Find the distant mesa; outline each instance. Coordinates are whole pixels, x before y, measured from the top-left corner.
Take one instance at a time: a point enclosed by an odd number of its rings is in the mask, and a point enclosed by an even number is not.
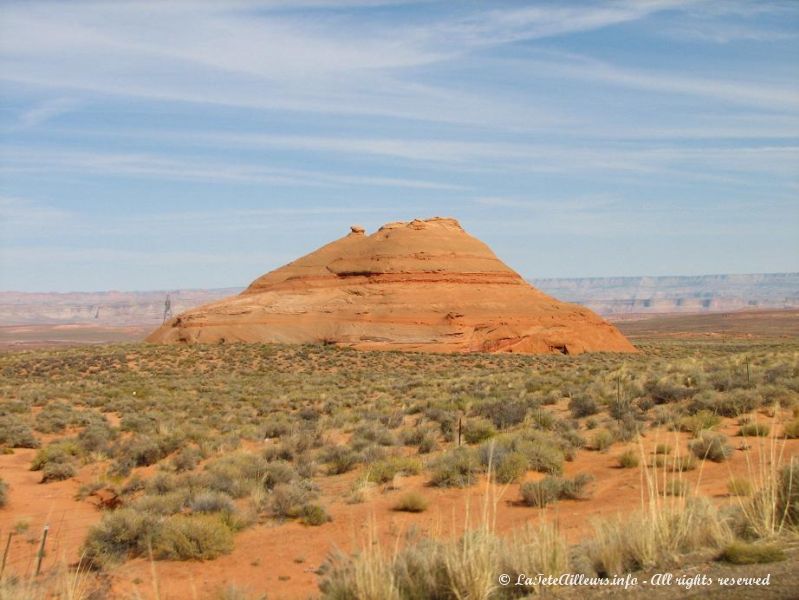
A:
[[[333,344],[361,349],[448,352],[582,353],[596,351],[635,352],[634,346],[613,326],[583,306],[560,302],[529,285],[522,277],[498,259],[488,246],[466,233],[456,219],[435,217],[430,219],[388,223],[369,236],[360,225],[353,225],[345,236],[256,279],[240,294],[186,311],[161,326],[146,339],[156,343],[214,343],[245,342]]]

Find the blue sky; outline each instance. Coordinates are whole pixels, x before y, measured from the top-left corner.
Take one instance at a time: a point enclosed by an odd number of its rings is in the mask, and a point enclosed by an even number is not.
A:
[[[0,4],[0,289],[25,291],[134,290],[238,286],[345,233],[351,223],[363,224],[370,233],[383,222],[441,215],[454,217],[527,278],[798,271],[799,262],[799,2],[657,0],[618,2],[443,2],[230,0],[226,2],[49,2],[33,1]]]

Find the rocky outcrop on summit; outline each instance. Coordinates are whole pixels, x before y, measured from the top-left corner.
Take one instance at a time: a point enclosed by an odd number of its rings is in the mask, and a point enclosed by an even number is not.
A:
[[[581,353],[591,351],[635,351],[633,345],[614,327],[583,306],[562,303],[533,288],[494,255],[488,246],[466,233],[455,219],[444,218],[388,223],[368,237],[362,227],[352,226],[349,234],[255,280],[243,293],[187,311],[152,332],[147,341],[161,343],[269,342],[280,343],[326,343],[365,349],[450,352]]]

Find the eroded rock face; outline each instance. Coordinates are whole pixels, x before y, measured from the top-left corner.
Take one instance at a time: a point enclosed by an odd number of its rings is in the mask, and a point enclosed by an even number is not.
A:
[[[259,278],[240,294],[184,312],[152,333],[147,341],[161,343],[275,342],[280,343],[328,343],[366,349],[451,352],[579,353],[589,351],[632,351],[636,350],[617,329],[583,306],[562,303],[535,289],[496,257],[486,245],[466,233],[454,218],[436,218],[386,224],[368,237],[362,227],[354,225],[348,235]]]

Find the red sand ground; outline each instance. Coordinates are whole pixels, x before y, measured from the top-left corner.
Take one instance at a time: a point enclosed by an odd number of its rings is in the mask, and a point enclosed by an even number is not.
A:
[[[152,593],[154,565],[162,599],[202,598],[230,583],[253,593],[268,593],[270,599],[308,598],[317,592],[318,577],[314,572],[336,548],[349,552],[359,549],[375,531],[381,547],[390,551],[409,530],[438,537],[453,535],[463,530],[468,512],[473,524],[480,521],[486,487],[483,482],[465,490],[427,487],[425,475],[397,479],[395,489],[373,488],[364,504],[347,504],[344,500],[357,474],[350,473],[318,479],[333,521],[320,527],[308,527],[292,522],[279,525],[258,525],[237,534],[234,553],[209,562],[184,562],[133,560],[115,570],[111,575],[114,597],[134,597],[137,592],[149,598]],[[34,450],[18,450],[12,455],[0,456],[0,469],[11,486],[9,507],[0,512],[0,531],[9,533],[20,520],[28,523],[28,531],[13,537],[8,571],[23,575],[33,572],[37,543],[43,524],[51,524],[47,555],[43,565],[46,571],[64,560],[74,563],[79,557],[79,548],[89,526],[101,518],[94,499],[74,500],[80,482],[70,481],[39,485],[40,474],[28,470]],[[579,451],[574,461],[566,464],[566,476],[587,472],[595,476],[592,499],[583,501],[561,501],[544,510],[519,505],[519,484],[492,487],[489,497],[496,497],[496,530],[504,534],[542,518],[556,520],[570,542],[577,542],[590,534],[592,517],[628,513],[640,507],[646,490],[641,468],[623,469],[616,467],[616,457],[627,448],[640,448],[634,444],[614,445],[607,453]],[[723,429],[735,447],[747,442],[751,447],[748,451],[736,450],[729,461],[719,464],[709,462],[683,476],[691,485],[720,503],[737,502],[727,494],[727,483],[733,475],[757,479],[760,451],[768,452],[771,440],[734,437],[738,428],[732,420]],[[685,452],[688,435],[652,429],[643,441],[643,452],[649,461],[656,443],[666,443]],[[420,514],[397,513],[391,509],[400,495],[414,489],[430,500],[430,509]],[[783,462],[799,454],[799,440],[784,441]],[[78,479],[88,482],[100,466],[87,466]],[[544,477],[530,472],[528,480]]]

